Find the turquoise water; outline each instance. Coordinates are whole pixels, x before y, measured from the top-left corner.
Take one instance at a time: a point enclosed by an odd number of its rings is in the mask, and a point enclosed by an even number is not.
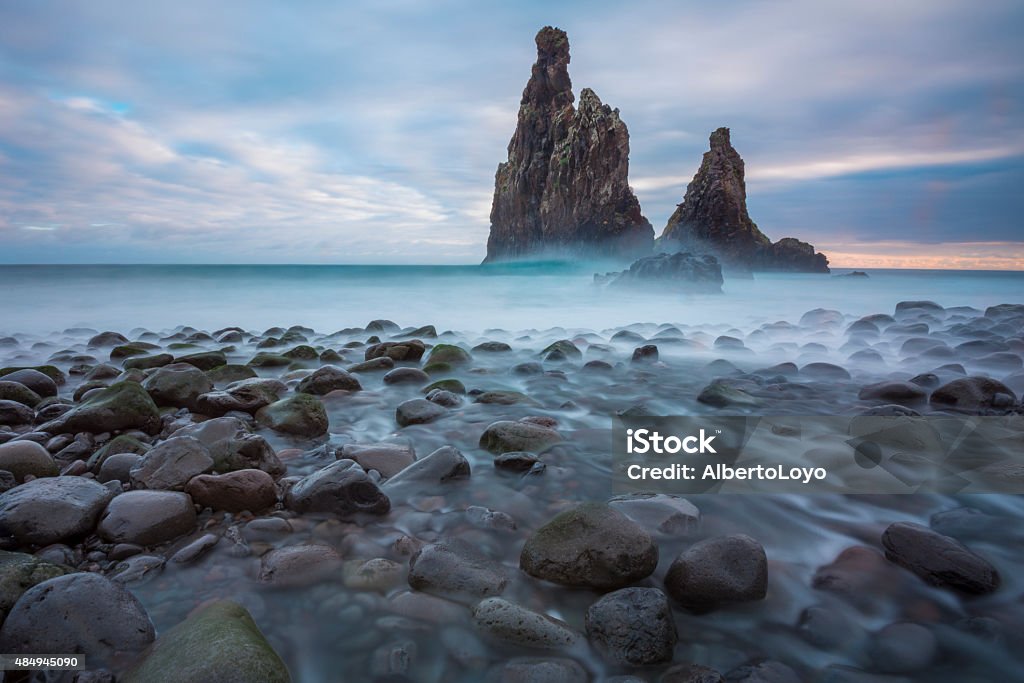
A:
[[[1001,302],[1021,301],[1024,294],[1024,272],[871,270],[869,278],[853,278],[806,274],[761,274],[752,279],[727,279],[722,295],[688,295],[657,290],[611,291],[593,284],[592,274],[613,269],[605,264],[544,263],[489,266],[332,266],[90,265],[0,266],[0,333],[42,335],[78,325],[127,332],[138,327],[159,330],[185,325],[211,329],[232,325],[253,329],[300,324],[322,331],[362,325],[375,318],[389,318],[403,326],[433,324],[438,328],[474,332],[495,328],[522,330],[555,327],[601,329],[638,322],[748,325],[779,320],[796,320],[806,310],[818,307],[834,308],[853,315],[892,311],[898,300],[931,299],[945,306],[967,305],[981,308]]]

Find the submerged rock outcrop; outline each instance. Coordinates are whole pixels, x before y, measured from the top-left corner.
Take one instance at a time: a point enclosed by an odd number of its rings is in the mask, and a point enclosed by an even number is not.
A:
[[[679,252],[674,254],[662,253],[641,258],[632,263],[628,269],[617,273],[595,274],[595,283],[614,285],[658,285],[660,289],[667,287],[686,292],[720,293],[723,282],[722,269],[717,259],[711,255],[695,255],[685,252]]]
[[[730,143],[730,129],[721,127],[710,135],[710,150],[704,154],[701,166],[687,187],[684,199],[670,218],[658,242],[659,249],[671,251],[681,248],[711,253],[718,257],[726,267],[741,270],[784,270],[829,273],[827,258],[808,243],[789,237],[772,242],[751,219],[747,211],[744,161]]]
[[[516,130],[508,146],[508,160],[499,165],[496,176],[486,263],[548,253],[630,257],[650,252],[655,233],[628,184],[629,137],[617,110],[605,105],[591,89],[582,89],[578,108],[574,107],[574,97],[567,67],[570,61],[568,37],[564,31],[546,26],[536,36],[538,56],[522,98]]]

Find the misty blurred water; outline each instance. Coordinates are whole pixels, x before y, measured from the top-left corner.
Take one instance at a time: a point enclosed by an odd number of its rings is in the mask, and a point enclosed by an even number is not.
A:
[[[374,318],[389,318],[402,325],[434,324],[438,328],[480,333],[489,328],[516,330],[553,327],[600,329],[637,322],[750,325],[786,319],[793,321],[811,307],[836,308],[851,316],[892,311],[898,300],[933,299],[945,306],[964,305],[980,307],[1018,299],[1024,290],[1024,272],[871,270],[866,278],[819,275],[783,273],[759,274],[751,279],[727,278],[722,295],[688,295],[666,290],[611,290],[593,284],[593,273],[612,269],[606,264],[543,263],[478,266],[49,265],[43,266],[0,266],[0,332],[44,334],[79,325],[128,331],[137,327],[164,329],[183,324],[210,329],[233,325],[254,329],[302,324],[324,332],[346,327],[362,326]]]

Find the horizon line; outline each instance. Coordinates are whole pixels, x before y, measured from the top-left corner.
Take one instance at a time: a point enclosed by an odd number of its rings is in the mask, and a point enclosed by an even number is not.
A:
[[[607,263],[607,261],[576,261],[556,259],[530,261],[526,260],[508,261],[484,264],[479,262],[451,263],[322,263],[299,262],[279,263],[255,262],[236,263],[216,262],[190,263],[182,262],[62,262],[40,263],[0,263],[0,268],[17,267],[60,267],[64,266],[93,267],[105,266],[126,267],[160,266],[165,267],[373,267],[414,268],[439,267],[464,268],[468,267],[483,268],[511,265],[538,265],[555,263],[569,265],[579,265]],[[853,266],[829,264],[830,270],[857,271],[933,271],[956,272],[1019,273],[1024,273],[1024,269],[990,268],[949,268],[918,266],[883,267],[877,266]],[[800,275],[833,275],[837,273],[807,273],[796,271],[754,271],[754,275],[782,273]]]

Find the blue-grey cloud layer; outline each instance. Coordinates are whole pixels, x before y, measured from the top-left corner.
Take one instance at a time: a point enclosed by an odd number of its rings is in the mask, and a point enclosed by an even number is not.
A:
[[[594,88],[604,101],[620,109],[632,136],[631,177],[648,216],[659,231],[697,166],[710,130],[726,124],[747,164],[751,212],[773,238],[790,233],[841,253],[880,253],[922,243],[919,251],[954,258],[967,247],[1023,257],[1024,169],[1024,6],[1020,2],[924,0],[858,2],[617,3],[325,2],[36,2],[13,0],[0,4],[0,261],[365,262],[471,262],[483,256],[493,176],[515,124],[518,100],[534,57],[533,35],[542,24],[560,25],[571,35],[573,84]]]

